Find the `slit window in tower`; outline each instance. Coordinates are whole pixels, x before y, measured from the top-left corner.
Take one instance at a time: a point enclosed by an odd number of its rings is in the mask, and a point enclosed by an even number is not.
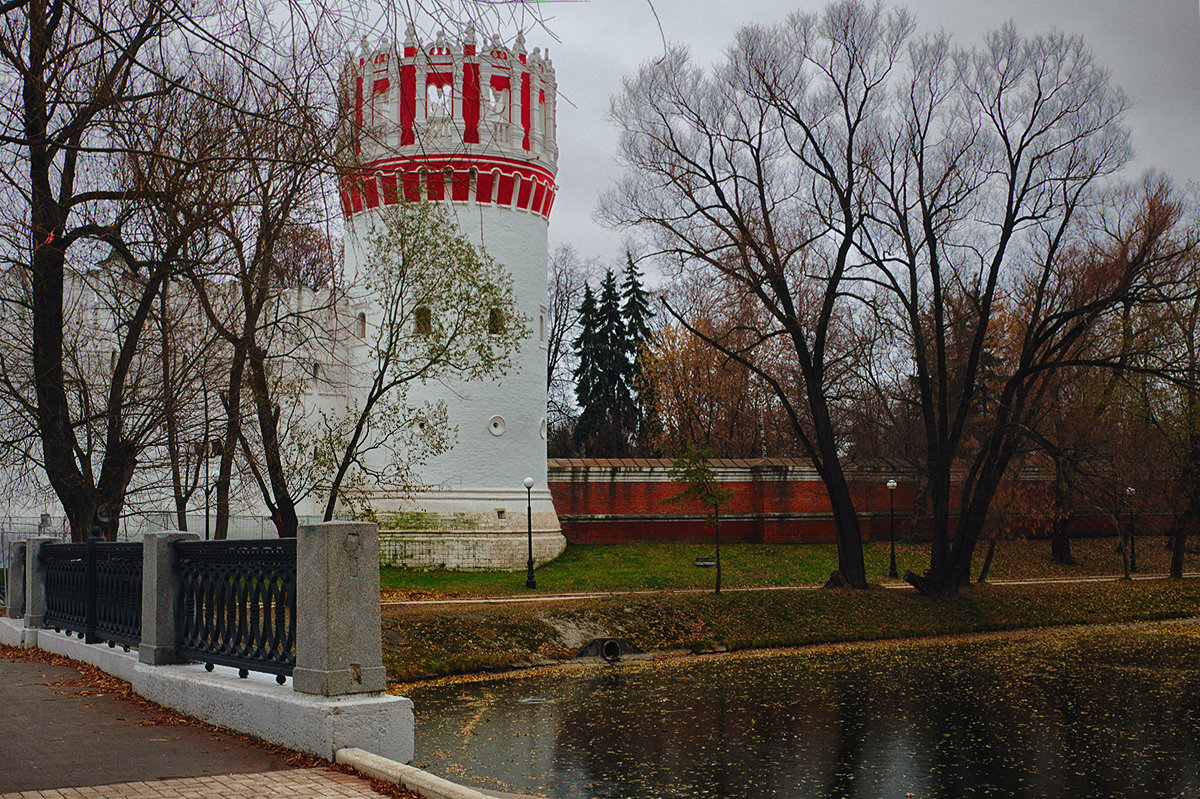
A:
[[[431,309],[427,306],[417,306],[414,311],[414,321],[416,333],[420,335],[429,335],[432,331],[432,318]]]

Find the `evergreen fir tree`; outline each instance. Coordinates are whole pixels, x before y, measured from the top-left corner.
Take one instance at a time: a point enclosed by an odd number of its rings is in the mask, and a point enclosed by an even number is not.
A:
[[[571,343],[578,359],[573,375],[576,381],[575,394],[581,413],[575,425],[574,435],[577,446],[586,451],[586,443],[594,437],[597,427],[597,414],[603,402],[602,397],[600,366],[603,360],[602,348],[598,333],[598,314],[595,295],[590,285],[586,285],[579,315],[580,335]]]
[[[642,285],[641,276],[634,263],[631,254],[627,252],[627,260],[622,287],[622,315],[625,327],[627,353],[630,363],[634,365],[632,374],[637,374],[640,370],[640,363],[643,349],[650,341],[652,337],[650,322],[654,315],[649,306],[649,297]]]
[[[576,394],[582,412],[576,424],[576,442],[586,454],[604,457],[621,457],[629,454],[629,445],[635,411],[632,395],[626,331],[615,274],[610,270],[605,273],[598,299],[588,286],[580,312],[581,333],[574,344],[580,362],[575,372],[577,383]]]
[[[653,333],[649,325],[654,313],[650,310],[648,294],[642,286],[641,277],[630,254],[627,250],[627,262],[622,285],[622,314],[625,330],[625,352],[628,364],[627,379],[631,394],[628,429],[628,439],[632,442],[635,453],[643,456],[650,455],[650,441],[652,437],[651,422],[646,411],[653,405],[653,388],[645,377],[644,364],[645,350],[650,344]]]

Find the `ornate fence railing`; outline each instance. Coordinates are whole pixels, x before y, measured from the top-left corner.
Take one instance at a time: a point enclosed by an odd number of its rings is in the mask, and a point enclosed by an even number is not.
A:
[[[242,677],[251,670],[275,674],[280,683],[295,667],[296,611],[296,539],[268,541],[176,542],[174,560],[178,589],[176,604],[179,657],[204,662],[210,669],[215,664],[237,667]]]
[[[46,626],[75,633],[89,643],[107,641],[110,645],[137,646],[141,637],[142,544],[105,542],[94,538],[84,543],[44,544],[39,555],[45,572]]]

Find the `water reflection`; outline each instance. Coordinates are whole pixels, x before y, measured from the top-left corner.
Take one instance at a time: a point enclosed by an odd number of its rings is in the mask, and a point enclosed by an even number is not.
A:
[[[1058,633],[960,643],[923,643],[627,666],[516,679],[423,688],[412,693],[417,706],[417,766],[482,787],[570,799],[594,797],[863,797],[1190,797],[1200,795],[1200,682],[1200,627],[1188,624],[1134,631]]]

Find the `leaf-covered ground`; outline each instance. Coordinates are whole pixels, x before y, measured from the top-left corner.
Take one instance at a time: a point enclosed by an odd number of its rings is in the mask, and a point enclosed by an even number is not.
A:
[[[863,592],[835,590],[785,589],[771,591],[623,596],[542,604],[388,606],[383,620],[384,656],[392,683],[417,681],[448,675],[498,671],[572,659],[579,646],[591,637],[626,637],[648,652],[663,652],[762,649],[845,641],[927,637],[987,631],[1194,617],[1200,612],[1200,578],[1175,581],[970,586],[955,600],[931,600],[911,592],[876,588]]]

